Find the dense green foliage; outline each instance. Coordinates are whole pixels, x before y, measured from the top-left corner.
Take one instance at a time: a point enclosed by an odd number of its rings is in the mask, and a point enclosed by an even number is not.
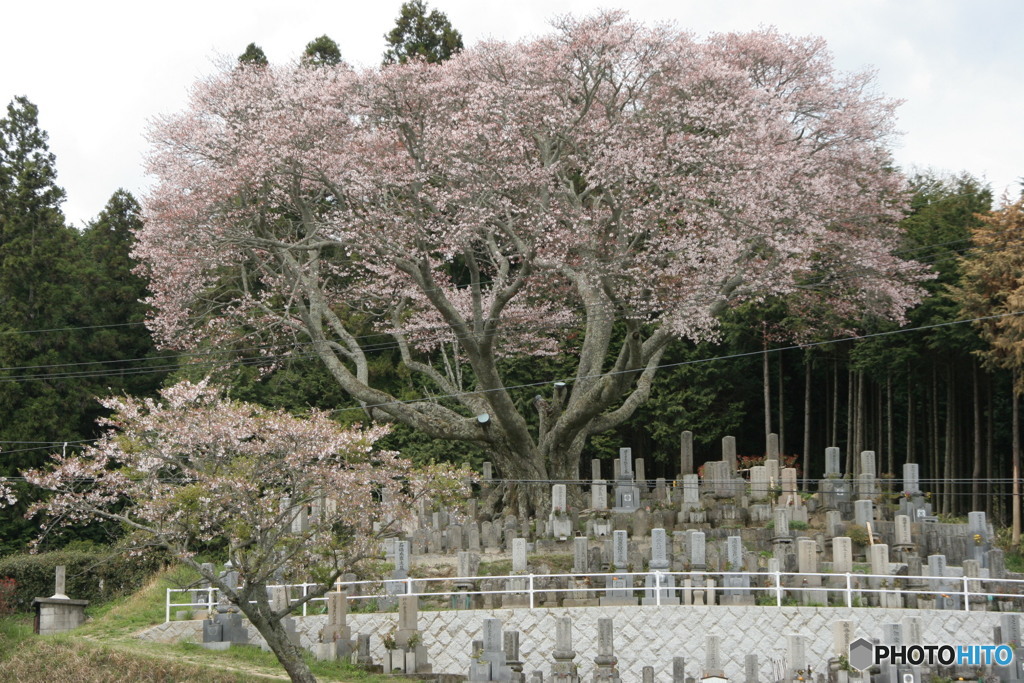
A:
[[[252,64],[262,66],[268,66],[268,60],[262,48],[254,43],[250,43],[242,54],[238,58],[239,64]]]
[[[322,35],[307,44],[303,54],[302,61],[307,64],[314,66],[330,66],[339,64],[342,60],[340,48],[336,42],[327,35]]]
[[[134,264],[129,256],[133,231],[140,226],[139,205],[129,193],[117,190],[96,220],[80,231],[66,225],[60,206],[65,192],[56,183],[55,157],[48,151],[47,134],[38,127],[38,108],[25,98],[15,98],[0,121],[0,416],[0,476],[16,476],[18,471],[42,463],[53,450],[76,447],[97,434],[96,418],[102,414],[96,396],[123,392],[149,394],[159,387],[163,378],[153,344],[143,324],[145,283],[131,272]],[[21,516],[32,496],[22,487],[17,508],[0,516],[0,552],[20,549],[36,530]],[[83,530],[84,537],[94,537],[99,530]]]
[[[102,549],[92,550],[65,550],[36,554],[15,554],[0,558],[0,578],[14,578],[16,585],[13,603],[18,612],[30,611],[33,598],[51,596],[54,590],[55,567],[63,565],[66,569],[66,591],[69,596],[100,603],[135,592],[148,582],[165,560],[160,554],[152,553],[144,557],[132,557]]]
[[[414,58],[421,58],[430,63],[442,62],[464,48],[461,33],[453,28],[445,13],[434,10],[428,13],[426,3],[421,0],[410,0],[402,5],[396,25],[385,37],[389,46],[384,55],[384,64],[403,63]]]

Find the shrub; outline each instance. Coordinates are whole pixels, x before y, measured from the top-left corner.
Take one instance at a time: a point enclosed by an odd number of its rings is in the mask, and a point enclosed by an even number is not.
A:
[[[55,568],[60,565],[66,566],[66,592],[69,597],[99,603],[134,592],[143,585],[164,562],[164,555],[152,553],[144,557],[131,557],[109,550],[63,550],[32,555],[18,554],[0,558],[0,579],[12,581],[14,585],[7,602],[13,611],[30,611],[33,598],[51,596],[54,592]]]
[[[14,596],[17,586],[16,581],[11,578],[4,578],[0,580],[0,618],[8,616],[15,611],[13,606]]]

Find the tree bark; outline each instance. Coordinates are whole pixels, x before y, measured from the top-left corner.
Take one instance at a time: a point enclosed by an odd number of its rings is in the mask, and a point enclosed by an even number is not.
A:
[[[890,373],[887,377],[887,471],[890,476],[895,476],[894,431],[893,427],[894,421],[893,388],[892,377]]]
[[[992,480],[996,471],[993,461],[993,443],[994,433],[993,414],[993,384],[991,376],[987,376],[986,387],[986,434],[985,457],[985,475]],[[995,512],[993,503],[997,496],[1003,495],[1005,490],[1000,484],[989,484],[988,493],[985,497],[985,510],[987,516],[994,516]],[[1006,519],[1002,516],[1001,522],[1005,527]]]
[[[1011,499],[1012,503],[1011,520],[1012,518],[1011,545],[1019,548],[1021,535],[1020,475],[1020,433],[1018,380],[1019,370],[1014,367],[1013,372],[1012,403],[1012,493]]]
[[[811,394],[812,364],[809,354],[805,350],[805,377],[804,410],[803,458],[803,478],[808,481],[811,477],[810,462],[811,440]]]
[[[915,423],[914,400],[914,395],[909,364],[907,370],[907,417],[906,440],[906,463],[916,463],[915,442]]]
[[[785,455],[785,430],[783,390],[784,386],[783,367],[783,353],[779,350],[778,355],[779,359],[778,364],[777,408],[778,418],[778,435],[780,456]]]
[[[854,418],[855,378],[855,374],[853,368],[849,366],[847,374],[848,376],[847,399],[846,444],[846,465],[845,472],[851,475],[855,476],[855,464],[856,460],[853,452],[855,448],[853,422]]]
[[[770,381],[770,370],[768,352],[767,334],[764,332],[763,343],[762,365],[763,383],[764,415],[764,423],[765,435],[764,442],[766,455],[768,451],[768,444],[769,436],[772,431],[771,408]]]
[[[954,482],[954,460],[956,453],[955,437],[956,433],[955,427],[956,417],[954,394],[954,379],[952,366],[947,366],[947,375],[945,443],[945,450],[943,503],[942,508],[946,514],[953,514]]]
[[[938,403],[938,390],[937,369],[933,363],[932,369],[931,402],[929,410],[929,450],[926,455],[929,463],[929,476],[932,481],[932,490],[936,497],[935,503],[937,509],[942,501],[938,497],[941,493],[941,470],[939,466],[939,447],[940,443],[939,434]]]
[[[854,471],[855,475],[861,474],[859,453],[864,450],[865,418],[866,408],[865,404],[866,400],[865,383],[863,371],[857,371],[855,375],[856,379],[856,403],[854,415],[854,444],[852,449],[854,461]]]
[[[981,407],[978,364],[975,360],[972,364],[973,427],[973,458],[972,481],[972,494],[971,511],[981,510],[982,482],[981,483],[983,461],[982,450],[982,430]]]

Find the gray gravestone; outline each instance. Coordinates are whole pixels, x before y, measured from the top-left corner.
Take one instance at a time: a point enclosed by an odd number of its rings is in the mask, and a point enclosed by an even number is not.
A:
[[[680,466],[680,470],[679,474],[682,476],[694,473],[693,464],[693,434],[689,431],[683,431],[681,437]]]
[[[873,502],[870,500],[856,500],[854,503],[854,520],[857,525],[866,527],[869,523],[873,523]]]
[[[763,465],[758,465],[750,468],[750,491],[751,499],[755,501],[763,501],[768,498],[770,489],[768,468]]]
[[[873,477],[877,477],[876,462],[876,456],[875,451],[862,451],[860,454],[860,474],[864,475],[868,474]]]
[[[791,679],[795,679],[798,675],[802,676],[806,675],[807,665],[806,647],[805,636],[797,634],[790,634],[786,636],[787,640],[787,656],[788,674]]]
[[[527,571],[527,539],[518,537],[512,540],[512,573],[523,573]]]
[[[716,635],[706,635],[704,677],[716,676],[724,678],[724,669],[722,663],[720,648],[720,637]]]
[[[628,536],[626,530],[617,530],[613,532],[613,566],[618,571],[625,571],[628,567]]]
[[[841,469],[841,453],[839,448],[834,446],[825,448],[825,478],[839,478],[842,476]]]
[[[916,463],[907,463],[903,465],[903,490],[908,493],[915,495],[920,493],[919,465]]]
[[[735,436],[727,436],[722,439],[722,460],[728,464],[728,473],[734,473],[737,468],[737,453]]]
[[[665,529],[661,528],[652,529],[651,536],[651,559],[649,565],[650,569],[655,570],[664,570],[669,568],[670,564],[668,558],[667,537]]]
[[[690,543],[691,565],[694,570],[704,570],[706,565],[706,557],[705,536],[704,532],[696,531],[690,535]]]
[[[832,571],[836,573],[851,573],[853,570],[852,547],[852,540],[848,537],[835,537],[832,541],[832,552],[833,556]]]
[[[573,569],[573,573],[588,573],[588,566],[589,544],[587,537],[575,537],[573,540],[574,544],[573,549],[574,558]]]

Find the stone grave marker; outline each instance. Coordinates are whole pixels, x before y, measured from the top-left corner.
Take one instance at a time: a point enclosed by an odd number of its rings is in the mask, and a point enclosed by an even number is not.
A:
[[[696,531],[691,534],[689,539],[691,567],[695,571],[702,571],[706,570],[706,557],[705,536],[704,532]]]
[[[686,661],[684,657],[676,656],[672,658],[672,683],[685,683],[685,675]]]
[[[874,523],[873,502],[870,500],[856,500],[854,503],[854,523],[865,528],[870,523]]]
[[[795,468],[783,468],[781,475],[781,498],[780,502],[782,505],[793,506],[797,505],[800,501],[797,482],[797,473]]]
[[[920,487],[919,466],[917,463],[907,463],[903,465],[903,491],[913,495],[917,495],[921,493]]]
[[[705,664],[703,677],[718,677],[725,678],[724,669],[720,649],[720,637],[717,635],[707,635],[705,641]]]
[[[860,474],[869,474],[873,477],[877,477],[876,462],[876,455],[875,451],[864,450],[860,454]]]
[[[612,618],[598,618],[597,655],[594,660],[595,666],[593,677],[594,683],[616,683],[620,681],[616,667],[618,661],[614,654],[613,623]]]
[[[613,555],[612,564],[616,571],[626,571],[628,567],[628,533],[624,530],[614,530],[612,542]]]
[[[555,647],[552,653],[554,662],[551,668],[551,675],[553,683],[578,683],[579,679],[577,666],[574,662],[577,653],[573,650],[572,637],[572,627],[571,618],[566,616],[556,618]]]
[[[810,539],[799,539],[797,543],[797,551],[798,571],[802,574],[816,574],[818,571],[817,542]],[[827,595],[826,591],[804,590],[799,592],[799,601],[805,605],[815,604],[822,605],[827,604]],[[803,588],[810,588],[822,586],[821,576],[805,576],[800,578]]]
[[[525,573],[527,570],[527,539],[521,537],[513,538],[512,545],[512,573]]]
[[[852,540],[848,537],[835,537],[832,541],[832,553],[833,557],[832,568],[832,572],[844,574],[853,572]]]
[[[759,679],[758,664],[758,658],[756,654],[747,654],[744,658],[744,671],[745,683],[758,683]]]
[[[768,469],[765,465],[757,465],[750,468],[750,493],[752,501],[765,501],[769,496],[770,491]]]
[[[806,676],[807,668],[806,640],[804,636],[799,634],[790,634],[786,636],[787,640],[787,657],[788,675],[791,680],[795,679],[799,676]]]
[[[694,473],[693,462],[693,433],[690,431],[683,431],[681,435],[680,462],[680,469],[679,473],[680,477]]]
[[[895,547],[904,550],[910,549],[913,545],[911,535],[911,521],[909,516],[903,515],[896,515],[894,519],[895,523],[894,530]]]
[[[589,573],[589,540],[585,537],[577,537],[573,539],[573,572],[584,574]]]
[[[833,624],[833,651],[832,656],[836,658],[848,656],[850,643],[854,641],[854,631],[853,622],[849,620],[836,620]]]
[[[841,453],[839,448],[834,446],[825,448],[825,467],[824,478],[842,478],[841,463]]]
[[[736,472],[737,468],[737,456],[736,441],[734,436],[725,436],[722,440],[722,461],[727,462],[726,476]]]

